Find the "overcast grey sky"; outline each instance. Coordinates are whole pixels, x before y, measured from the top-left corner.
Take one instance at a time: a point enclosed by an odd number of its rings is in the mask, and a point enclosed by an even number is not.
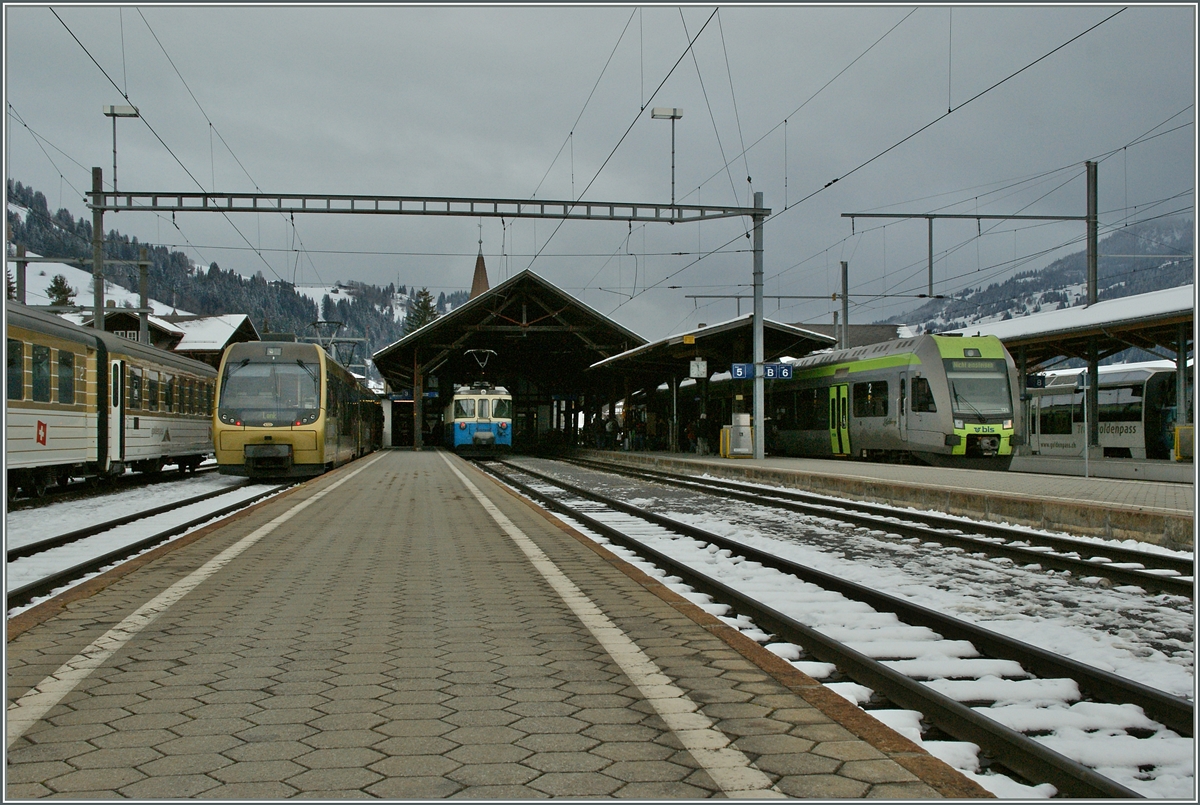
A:
[[[83,215],[92,165],[112,174],[112,126],[101,105],[133,103],[145,119],[117,121],[118,183],[124,190],[413,195],[669,202],[671,182],[671,124],[650,118],[651,106],[682,107],[676,130],[676,197],[682,203],[750,205],[752,189],[774,213],[765,226],[766,294],[830,294],[840,286],[839,260],[849,261],[852,293],[882,296],[853,298],[851,322],[868,322],[915,307],[926,282],[926,222],[859,220],[854,230],[841,213],[866,211],[1068,215],[1085,214],[1084,161],[1099,160],[1101,229],[1183,209],[1194,217],[1196,16],[1194,6],[752,6],[606,6],[593,7],[63,6],[5,4],[6,176],[44,192],[51,208]],[[651,340],[735,315],[734,300],[688,300],[687,294],[750,294],[752,259],[741,219],[682,225],[529,221],[456,218],[302,216],[292,224],[278,215],[179,215],[127,212],[106,216],[105,227],[185,251],[195,262],[307,284],[353,279],[450,291],[469,288],[480,236],[493,285],[527,267]],[[1082,249],[1082,223],[940,221],[935,224],[935,293],[947,293],[989,282]],[[823,300],[767,302],[767,316],[782,321],[830,321],[835,302]]]

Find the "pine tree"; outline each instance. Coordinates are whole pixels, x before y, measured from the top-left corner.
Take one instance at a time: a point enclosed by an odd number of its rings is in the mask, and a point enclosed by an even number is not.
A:
[[[70,306],[74,304],[74,299],[76,292],[68,283],[65,276],[61,274],[56,274],[45,291],[50,300],[50,304],[54,306]]]
[[[433,297],[427,288],[422,288],[415,296],[405,321],[405,334],[411,333],[428,323],[438,318],[435,302]]]
[[[11,270],[6,268],[7,290],[7,299],[12,300],[16,300],[16,287]]]

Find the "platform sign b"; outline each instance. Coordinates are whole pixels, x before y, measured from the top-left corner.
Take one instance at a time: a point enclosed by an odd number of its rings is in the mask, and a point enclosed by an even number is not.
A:
[[[784,363],[764,363],[764,378],[769,379],[790,379],[792,376],[792,365]]]

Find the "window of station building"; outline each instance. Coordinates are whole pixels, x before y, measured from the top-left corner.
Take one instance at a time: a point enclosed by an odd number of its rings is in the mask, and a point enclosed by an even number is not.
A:
[[[888,411],[888,385],[886,381],[871,381],[853,384],[853,404],[854,416],[858,418],[879,417],[886,416]]]
[[[475,400],[470,398],[461,398],[454,401],[454,419],[465,418],[474,418],[475,414]]]
[[[64,350],[58,350],[58,403],[72,406],[75,402],[74,353]]]
[[[14,339],[7,339],[7,373],[6,377],[7,399],[12,400],[22,400],[24,396],[24,345],[22,341]]]
[[[159,407],[159,386],[158,373],[149,371],[148,370],[146,384],[146,397],[148,410],[157,411]]]
[[[32,359],[32,400],[39,402],[51,402],[51,349],[47,346],[34,344],[31,351]]]
[[[921,377],[913,377],[911,389],[912,395],[911,410],[916,413],[937,413],[937,408],[928,379]]]
[[[132,410],[139,410],[143,407],[142,396],[142,382],[141,369],[131,367],[128,369],[129,387],[128,407]]]

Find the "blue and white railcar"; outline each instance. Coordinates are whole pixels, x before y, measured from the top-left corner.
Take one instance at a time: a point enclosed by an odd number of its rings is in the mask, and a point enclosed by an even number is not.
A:
[[[445,410],[443,423],[444,433],[444,445],[460,454],[483,455],[510,451],[512,447],[512,428],[513,404],[511,394],[503,387],[483,382],[476,382],[469,386],[458,386]]]

